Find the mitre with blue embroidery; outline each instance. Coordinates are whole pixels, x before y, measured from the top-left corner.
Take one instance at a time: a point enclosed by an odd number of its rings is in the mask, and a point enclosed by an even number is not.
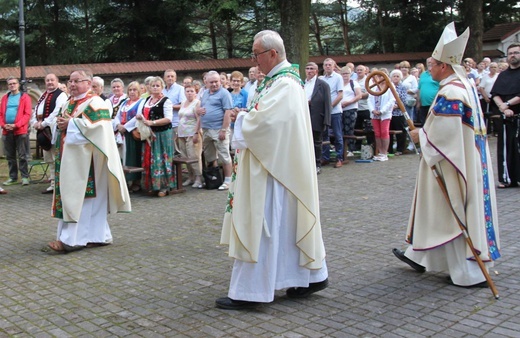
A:
[[[451,65],[458,65],[461,63],[468,39],[470,34],[469,27],[459,36],[456,34],[454,22],[452,22],[446,26],[432,54],[432,57],[437,60]]]

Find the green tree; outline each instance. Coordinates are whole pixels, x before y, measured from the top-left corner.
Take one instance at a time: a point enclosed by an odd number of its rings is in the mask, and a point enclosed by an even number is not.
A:
[[[190,57],[187,46],[193,44],[196,38],[188,28],[191,13],[192,3],[184,0],[169,1],[153,0],[117,0],[115,1],[106,1],[104,6],[100,8],[94,15],[95,32],[97,37],[105,41],[99,51],[98,61],[113,62],[123,61],[185,59]]]

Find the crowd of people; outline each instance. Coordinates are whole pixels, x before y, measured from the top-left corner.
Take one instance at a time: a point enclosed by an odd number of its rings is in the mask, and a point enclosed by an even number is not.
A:
[[[170,161],[175,155],[199,160],[187,166],[188,177],[182,185],[200,189],[204,187],[203,167],[222,165],[224,179],[218,190],[225,191],[229,187],[234,150],[230,145],[235,125],[228,116],[248,110],[255,92],[265,75],[256,67],[250,67],[246,78],[239,70],[229,74],[212,71],[203,74],[202,82],[187,75],[179,85],[175,69],[165,70],[163,77],[148,77],[141,83],[134,81],[125,86],[123,80],[116,78],[111,81],[109,95],[105,94],[104,80],[94,75],[90,90],[104,99],[111,111],[116,141],[123,164],[130,167],[143,167],[144,172],[127,173],[126,178],[131,192],[145,191],[163,197],[176,185],[175,175]],[[360,142],[350,135],[365,134],[374,150],[373,161],[388,161],[388,154],[399,155],[416,150],[407,133],[407,117],[419,126],[424,124],[428,110],[439,89],[439,83],[431,77],[432,60],[428,58],[425,65],[418,62],[413,69],[408,61],[397,63],[391,71],[347,63],[344,67],[339,67],[331,57],[323,61],[322,75],[314,62],[306,65],[305,93],[309,102],[315,148],[316,170],[319,175],[322,166],[331,163],[330,149],[335,149],[334,167],[339,168],[360,149]],[[46,90],[32,110],[28,95],[20,92],[18,79],[12,77],[7,80],[9,93],[2,98],[3,126],[4,146],[9,168],[9,178],[3,185],[17,184],[19,175],[23,186],[29,184],[27,161],[29,154],[28,130],[32,127],[37,131],[37,140],[43,151],[44,161],[49,164],[50,186],[41,193],[52,193],[54,189],[54,144],[52,127],[57,111],[68,98],[67,87],[53,74],[48,74],[45,79]],[[491,91],[501,72],[514,73],[517,56],[513,54],[504,62],[493,62],[487,57],[477,64],[470,58],[465,58],[462,63],[469,81],[478,89],[479,101],[486,120],[487,132],[498,136],[499,176],[499,188],[517,185],[520,167],[516,115],[502,119],[505,108],[515,109],[515,101],[509,102],[511,107],[500,107]],[[379,96],[368,94],[365,80],[374,70],[387,74],[406,110],[402,112],[390,90]],[[149,129],[147,138],[139,136],[139,130]],[[370,82],[371,89],[380,90]],[[2,188],[0,194],[8,193]],[[325,96],[325,87],[330,93]]]

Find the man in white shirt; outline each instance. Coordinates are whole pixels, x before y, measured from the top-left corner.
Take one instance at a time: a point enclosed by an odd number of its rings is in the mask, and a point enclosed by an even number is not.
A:
[[[257,79],[257,67],[251,67],[249,70],[248,75],[249,79],[245,84],[243,88],[245,90],[248,92],[251,87],[257,83],[256,81]]]
[[[41,192],[44,194],[52,193],[54,190],[55,164],[55,147],[52,141],[56,130],[56,117],[60,109],[67,100],[67,94],[58,88],[59,80],[55,74],[50,73],[46,75],[45,79],[46,91],[40,97],[34,109],[32,122],[32,126],[37,132],[37,138],[39,143],[43,150],[43,159],[48,164],[49,170],[50,186]]]

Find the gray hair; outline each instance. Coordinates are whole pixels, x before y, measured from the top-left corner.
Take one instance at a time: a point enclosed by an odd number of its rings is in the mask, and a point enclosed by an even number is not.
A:
[[[77,72],[90,81],[94,80],[93,79],[93,75],[91,71],[86,69],[77,69],[79,70],[75,70],[70,73],[71,74],[75,72]]]
[[[92,78],[92,82],[96,82],[97,83],[102,87],[104,87],[104,81],[101,77],[97,76],[95,76]]]
[[[149,85],[150,81],[155,78],[153,77],[155,76],[149,76],[147,77],[146,77],[144,81],[145,85]]]
[[[217,71],[213,70],[209,70],[211,71],[208,71],[204,77],[205,79],[209,77],[210,76],[217,75],[219,78],[220,80],[220,75]]]
[[[276,32],[271,30],[265,30],[260,32],[255,35],[254,40],[255,41],[259,40],[261,45],[266,49],[274,49],[278,54],[280,59],[286,59],[286,54],[283,40],[280,35]]]
[[[314,62],[308,62],[306,65],[306,67],[310,66],[317,70],[319,69],[318,65]]]
[[[121,83],[121,84],[124,88],[124,83],[122,79],[118,78],[114,78],[111,82],[111,85],[118,82]]]
[[[394,77],[392,76],[396,74],[399,75],[400,79],[404,78],[403,77],[402,73],[399,69],[395,69],[391,71],[389,75],[391,79],[391,77]]]
[[[164,89],[166,85],[165,84],[164,80],[159,76],[155,76],[154,78],[153,76],[149,83],[150,84],[157,82],[159,82],[161,85],[163,89]]]

